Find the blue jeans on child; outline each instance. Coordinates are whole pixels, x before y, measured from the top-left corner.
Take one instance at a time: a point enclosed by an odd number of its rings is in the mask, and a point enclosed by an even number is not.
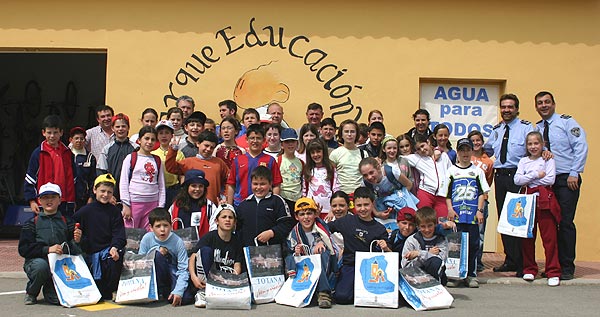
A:
[[[173,259],[168,253],[165,257],[158,251],[156,251],[154,263],[155,263],[155,267],[157,286],[159,295],[167,299],[175,287],[177,280],[177,259]],[[194,302],[194,297],[195,293],[191,293],[189,286],[185,291],[182,297],[182,305],[190,304]]]

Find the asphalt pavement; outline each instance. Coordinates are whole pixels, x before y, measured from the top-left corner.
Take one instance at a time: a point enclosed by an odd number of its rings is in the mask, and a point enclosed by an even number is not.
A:
[[[544,285],[519,284],[510,285],[494,284],[481,285],[479,289],[458,288],[448,289],[455,299],[450,309],[427,312],[417,312],[406,306],[395,309],[364,308],[345,305],[334,305],[331,309],[325,310],[317,307],[293,308],[272,303],[254,306],[251,311],[236,311],[230,310],[210,311],[211,316],[226,316],[239,317],[240,313],[246,316],[303,316],[374,316],[379,317],[391,314],[407,316],[417,315],[442,316],[596,316],[600,310],[600,285],[571,285],[552,288]],[[0,305],[4,310],[1,316],[22,316],[26,317],[65,316],[69,317],[88,316],[104,317],[113,316],[144,317],[177,315],[186,316],[210,313],[204,309],[192,306],[172,307],[165,303],[157,303],[142,305],[116,305],[111,302],[102,304],[78,308],[65,308],[44,303],[41,298],[37,305],[25,306],[23,302],[24,294],[22,293],[27,280],[23,278],[5,278],[0,278]]]

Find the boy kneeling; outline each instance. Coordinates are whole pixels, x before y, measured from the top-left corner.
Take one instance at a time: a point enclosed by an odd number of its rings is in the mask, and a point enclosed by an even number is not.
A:
[[[430,207],[424,207],[417,210],[416,215],[416,222],[419,231],[406,239],[402,253],[402,267],[416,266],[422,269],[427,273],[432,276],[445,286],[447,283],[447,278],[445,272],[445,263],[447,256],[448,244],[445,236],[437,234],[435,232],[437,221],[436,211]]]
[[[318,216],[318,208],[313,199],[304,197],[298,200],[295,205],[295,217],[298,222],[292,229],[288,236],[287,241],[288,254],[285,259],[288,277],[293,279],[297,273],[295,270],[296,266],[294,256],[317,254],[321,254],[321,272],[316,288],[318,295],[318,303],[320,308],[331,308],[331,287],[328,280],[329,273],[337,271],[337,263],[339,251],[331,238],[331,234],[326,223]]]
[[[159,296],[165,297],[168,294],[167,300],[172,303],[172,306],[184,305],[192,303],[194,298],[194,294],[188,290],[188,281],[189,277],[188,268],[188,257],[183,240],[172,232],[171,217],[170,213],[164,208],[154,208],[149,215],[149,221],[152,231],[145,234],[140,243],[140,248],[137,254],[146,254],[150,252],[156,252],[155,259],[155,267],[158,292]]]
[[[47,183],[40,187],[38,198],[43,209],[40,213],[26,222],[22,229],[18,249],[20,255],[25,258],[24,270],[29,280],[26,287],[25,305],[37,304],[37,297],[42,289],[47,303],[58,305],[59,301],[54,286],[47,257],[49,253],[63,254],[63,246],[68,246],[69,254],[81,254],[79,243],[81,239],[81,230],[75,228],[75,224],[71,218],[63,216],[58,209],[61,202],[61,189],[57,184]]]

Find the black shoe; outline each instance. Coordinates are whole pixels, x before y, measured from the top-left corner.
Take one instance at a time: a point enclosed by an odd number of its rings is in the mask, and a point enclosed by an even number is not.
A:
[[[493,269],[494,272],[512,272],[516,271],[516,268],[507,264],[502,264],[501,266],[495,267]]]
[[[480,266],[478,265],[476,269],[476,270],[478,273],[484,271],[485,267],[484,266]]]
[[[542,278],[547,278],[547,276],[545,272],[541,272],[541,274],[540,274]]]
[[[524,276],[523,272],[516,272],[516,275],[514,275],[518,278],[522,278]]]
[[[570,273],[562,273],[560,279],[561,280],[570,280],[574,279],[574,274]]]

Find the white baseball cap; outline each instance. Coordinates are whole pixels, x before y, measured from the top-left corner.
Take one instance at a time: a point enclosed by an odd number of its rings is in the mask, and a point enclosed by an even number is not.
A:
[[[50,182],[45,184],[40,187],[38,197],[45,196],[43,195],[57,194],[62,197],[62,193],[60,187],[56,184],[50,183]]]

